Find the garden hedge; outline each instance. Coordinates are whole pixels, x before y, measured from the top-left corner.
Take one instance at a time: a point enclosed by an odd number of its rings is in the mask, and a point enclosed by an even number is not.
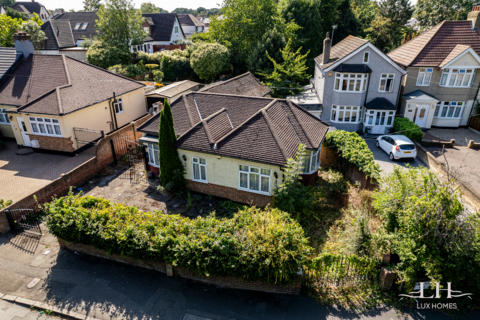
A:
[[[396,117],[394,121],[394,130],[396,134],[398,134],[403,135],[412,140],[421,141],[423,140],[424,134],[418,125],[415,124],[407,118],[402,118]]]
[[[165,215],[161,211],[151,212],[144,212],[135,207],[112,203],[102,198],[69,195],[45,204],[46,224],[53,235],[66,241],[94,246],[100,249],[134,258],[169,263],[187,268],[207,276],[211,274],[239,277],[250,280],[259,280],[271,283],[285,283],[293,281],[300,265],[304,264],[311,250],[302,228],[289,214],[275,209],[263,210],[253,207],[240,211],[231,219],[218,219],[213,215],[191,219],[175,215]]]

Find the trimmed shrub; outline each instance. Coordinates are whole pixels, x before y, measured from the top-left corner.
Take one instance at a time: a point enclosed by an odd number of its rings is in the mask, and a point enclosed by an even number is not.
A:
[[[89,48],[86,55],[87,61],[91,64],[106,69],[112,66],[120,64],[127,64],[131,58],[131,54],[127,46],[113,46],[105,43],[99,40],[95,40]]]
[[[127,71],[126,67],[123,66],[119,64],[108,68],[107,70],[115,74],[122,76],[127,77]]]
[[[364,139],[354,132],[349,132],[342,130],[335,130],[331,132],[328,132],[323,143],[324,146],[335,150],[338,154],[341,161],[340,165],[345,172],[349,164],[357,166],[358,168],[368,176],[376,179],[380,179],[380,168],[378,164],[375,164],[373,155]]]
[[[271,283],[285,283],[293,280],[301,264],[305,263],[311,249],[300,225],[286,213],[276,209],[263,210],[253,207],[241,210],[231,219],[218,219],[213,215],[192,219],[175,215],[166,215],[161,212],[144,212],[135,207],[131,207],[121,204],[115,204],[102,198],[68,195],[44,205],[46,213],[46,224],[53,235],[66,241],[94,246],[106,251],[138,259],[165,262],[184,267],[207,276],[211,274],[239,277],[250,280],[259,280]]]
[[[402,118],[396,117],[394,121],[394,130],[396,134],[406,135],[405,136],[412,140],[421,141],[423,140],[424,134],[418,125],[415,124],[407,118]]]
[[[220,44],[216,43],[206,43],[201,45],[191,54],[190,63],[191,66],[197,75],[202,79],[210,80],[214,80],[220,73],[228,70],[230,66],[230,54],[228,49],[224,46]]]

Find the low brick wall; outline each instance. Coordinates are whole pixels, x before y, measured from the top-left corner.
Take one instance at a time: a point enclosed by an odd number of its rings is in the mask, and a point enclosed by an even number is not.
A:
[[[172,266],[174,276],[193,280],[221,287],[227,288],[276,293],[299,295],[301,290],[302,274],[299,273],[294,283],[289,285],[279,285],[269,284],[258,281],[245,281],[240,278],[234,277],[226,277],[211,275],[207,277],[198,275],[198,274],[180,266]],[[144,268],[152,269],[166,274],[167,263],[162,262],[158,262],[146,260],[140,260],[131,258],[118,254],[110,254],[105,251],[90,245],[76,244],[59,239],[58,240],[61,248],[114,261]]]
[[[455,139],[451,139],[448,143],[448,141],[423,141],[417,142],[421,145],[425,147],[437,147],[454,148],[455,143]]]
[[[38,135],[30,134],[29,137],[32,140],[38,140],[41,149],[48,150],[66,152],[74,152],[75,150],[72,139],[71,137],[67,138],[59,137],[54,137]]]
[[[233,201],[249,204],[257,206],[264,207],[271,203],[273,197],[244,191],[233,188],[218,185],[209,183],[204,183],[188,180],[187,188],[193,191],[205,194],[208,194],[223,198],[231,199]]]
[[[429,152],[420,144],[418,142],[414,142],[417,147],[417,157],[426,165],[432,170],[438,173],[442,176],[446,176],[447,172],[443,164],[440,162]],[[480,195],[468,185],[460,182],[458,184],[463,194],[466,199],[476,210],[480,210]]]
[[[119,137],[129,135],[133,141],[138,139],[143,135],[135,131],[135,129],[149,119],[152,115],[147,115],[131,123],[108,135],[97,143],[95,157],[85,162],[69,172],[62,175],[44,187],[16,202],[3,210],[0,210],[0,233],[4,233],[10,230],[4,211],[5,209],[26,208],[32,208],[36,205],[51,201],[52,197],[65,195],[69,191],[70,187],[74,187],[82,184],[88,180],[101,170],[113,162],[114,158],[110,143],[110,141]]]
[[[475,141],[474,140],[470,140],[468,144],[468,148],[475,149],[480,149],[480,143],[475,143]]]

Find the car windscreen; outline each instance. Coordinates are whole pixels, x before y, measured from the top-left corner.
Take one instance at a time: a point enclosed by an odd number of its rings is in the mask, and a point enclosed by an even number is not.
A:
[[[401,145],[399,146],[401,150],[414,150],[415,148],[416,147],[412,144],[403,144],[405,145]]]

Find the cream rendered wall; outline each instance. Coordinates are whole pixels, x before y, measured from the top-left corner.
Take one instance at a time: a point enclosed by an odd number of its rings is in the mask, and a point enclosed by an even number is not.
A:
[[[0,124],[0,131],[3,137],[11,138],[15,138],[15,136],[13,130],[13,125],[11,124]],[[4,105],[0,105],[0,109],[12,109],[13,112],[16,108],[16,107]],[[12,115],[10,114],[5,114],[9,117]]]
[[[470,53],[467,53],[459,59],[453,63],[449,65],[449,68],[456,66],[459,67],[472,67],[476,66],[478,67],[480,65],[474,56]]]
[[[223,156],[219,158],[217,155],[214,155],[191,151],[178,149],[179,157],[186,170],[185,178],[189,180],[193,180],[193,167],[192,158],[197,157],[205,159],[207,168],[207,182],[213,184],[224,186],[236,189],[239,189],[239,165],[243,165],[255,167],[262,169],[267,169],[271,170],[270,181],[270,193],[271,195],[276,185],[282,183],[282,172],[279,166],[270,165],[226,157]],[[278,179],[275,179],[274,172],[278,173]],[[186,162],[181,158],[184,154],[186,157]]]
[[[64,122],[64,118],[60,116],[43,115],[41,114],[27,113],[29,114],[12,114],[13,118],[11,121],[12,126],[14,135],[18,145],[24,145],[24,141],[22,135],[19,124],[18,123],[17,118],[22,118],[25,123],[27,130],[27,134],[34,134],[38,135],[37,133],[33,133],[32,130],[29,119],[29,117],[38,117],[43,118],[58,119],[59,123],[62,133],[63,137],[69,137],[65,135],[66,129]]]
[[[410,121],[414,121],[415,110],[418,106],[423,105],[429,105],[428,113],[425,128],[426,128],[430,129],[433,123],[434,118],[434,114],[436,106],[436,103],[433,103],[430,101],[414,100],[416,101],[408,101],[406,106],[405,111],[404,117],[408,118]]]

